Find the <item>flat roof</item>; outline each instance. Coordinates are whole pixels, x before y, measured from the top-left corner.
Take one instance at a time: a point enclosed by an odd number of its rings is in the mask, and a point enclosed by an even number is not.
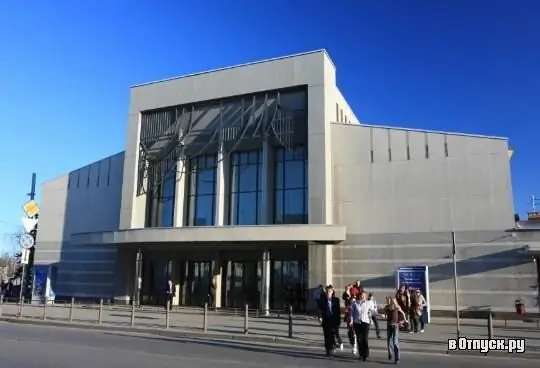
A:
[[[336,124],[341,125],[357,127],[367,127],[384,129],[397,130],[417,132],[425,133],[442,134],[468,137],[479,138],[493,139],[502,140],[508,140],[509,138],[505,137],[474,134],[456,132],[442,131],[422,129],[410,128],[400,127],[385,125],[365,124],[360,122],[360,124],[349,124],[338,122],[332,122],[332,124]]]
[[[226,70],[248,66],[262,63],[266,63],[284,59],[298,57],[321,52],[325,53],[328,58],[334,67],[336,67],[329,55],[326,49],[320,49],[316,50],[310,51],[289,55],[256,61],[230,66],[198,72],[188,74],[180,76],[172,77],[154,81],[137,84],[131,86],[130,88],[134,88],[154,84],[184,78]]]

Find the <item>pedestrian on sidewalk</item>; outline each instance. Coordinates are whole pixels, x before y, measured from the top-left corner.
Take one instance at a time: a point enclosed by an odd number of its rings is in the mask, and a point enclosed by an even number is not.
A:
[[[167,281],[165,289],[166,297],[166,305],[165,307],[172,311],[172,307],[174,295],[174,286],[172,281],[170,277],[168,275],[167,277]]]
[[[357,347],[356,338],[353,326],[349,324],[351,308],[351,304],[355,301],[355,299],[351,292],[352,285],[350,284],[345,287],[345,290],[342,297],[344,302],[345,310],[344,316],[344,320],[347,326],[347,333],[351,347],[353,356],[357,354]]]
[[[412,316],[411,319],[413,322],[413,326],[412,326],[414,333],[424,333],[425,324],[424,315],[424,309],[427,305],[426,299],[424,297],[421,292],[421,290],[417,289],[412,293],[411,298],[411,312]]]
[[[410,311],[410,295],[408,290],[408,286],[404,284],[400,285],[396,293],[395,298],[401,309],[406,315],[407,319],[401,328],[402,330],[406,330],[409,326],[410,325],[409,321]]]
[[[336,347],[336,342],[340,343],[340,341],[336,341],[336,337],[339,337],[339,326],[341,322],[341,310],[339,298],[335,297],[333,288],[330,285],[325,288],[325,295],[319,298],[319,310],[320,316],[319,321],[323,329],[324,343],[327,356],[331,356],[334,352]],[[341,343],[339,347],[343,347]]]
[[[395,297],[389,296],[386,299],[385,313],[387,317],[387,340],[388,356],[389,360],[394,361],[397,365],[400,360],[399,333],[400,327],[405,321],[407,317],[399,305]]]
[[[376,312],[372,315],[372,319],[373,325],[375,328],[376,335],[379,340],[381,337],[380,330],[377,318],[379,314],[378,311],[378,306],[373,294],[371,293],[369,293],[368,298],[368,300],[372,302],[374,306]]]
[[[358,352],[360,360],[366,361],[369,356],[369,346],[368,342],[369,330],[372,320],[372,316],[376,311],[373,302],[367,300],[365,292],[361,292],[358,299],[352,304],[351,313],[351,317],[349,323],[353,326],[357,340]]]

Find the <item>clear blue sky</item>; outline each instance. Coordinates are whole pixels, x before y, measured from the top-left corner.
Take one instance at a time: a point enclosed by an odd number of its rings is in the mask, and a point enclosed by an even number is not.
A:
[[[0,189],[0,237],[15,230],[22,214],[20,207],[26,198],[32,171],[38,172],[38,184],[95,160],[123,150],[130,85],[193,72],[321,48],[327,49],[336,65],[340,88],[361,121],[407,127],[506,136],[516,151],[512,164],[515,207],[522,213],[529,209],[529,195],[540,194],[540,172],[538,162],[540,129],[540,0],[349,0],[335,1],[313,0],[175,0],[11,1],[0,2],[0,146],[2,154]]]

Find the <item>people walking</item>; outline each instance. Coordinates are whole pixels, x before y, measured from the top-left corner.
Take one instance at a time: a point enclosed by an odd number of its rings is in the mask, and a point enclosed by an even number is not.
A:
[[[401,328],[405,329],[409,326],[410,306],[410,295],[408,291],[408,287],[406,285],[402,284],[403,285],[400,285],[396,293],[395,298],[401,309],[406,315],[407,319]]]
[[[339,299],[333,295],[335,290],[330,286],[325,287],[325,295],[319,298],[319,302],[320,322],[323,330],[324,342],[327,357],[330,356],[334,353],[336,347],[336,343],[339,343],[342,349],[342,342],[338,340],[339,336],[339,326],[341,322],[341,308]]]
[[[378,308],[377,303],[372,293],[369,293],[368,298],[368,300],[372,302],[374,306],[375,310],[375,314],[374,312],[371,317],[372,318],[373,326],[374,326],[377,338],[380,339],[381,337],[379,325],[377,317],[378,317]]]
[[[174,287],[173,283],[169,276],[167,276],[167,281],[165,289],[166,297],[166,308],[169,308],[169,310],[172,310],[173,299],[175,294]]]
[[[357,300],[361,292],[364,292],[364,290],[360,280],[356,280],[355,284],[352,286],[351,291],[352,296]]]
[[[357,354],[357,343],[355,334],[353,326],[349,324],[351,308],[351,304],[356,300],[351,293],[352,284],[350,284],[345,287],[345,291],[342,295],[343,302],[345,307],[344,320],[347,326],[347,333],[351,347],[353,356]]]
[[[410,311],[411,317],[411,333],[424,333],[425,322],[424,319],[424,308],[427,304],[427,303],[420,290],[418,289],[411,293],[411,306]]]
[[[405,321],[407,316],[402,310],[397,301],[395,297],[388,296],[386,300],[385,313],[387,317],[387,336],[388,358],[398,364],[400,360],[400,356],[399,335],[400,325]]]
[[[372,301],[367,300],[365,292],[361,292],[358,299],[355,300],[351,307],[351,317],[349,323],[353,326],[357,340],[358,352],[360,360],[366,361],[369,356],[369,343],[368,345],[369,328],[372,321],[372,315],[376,313],[376,309]]]

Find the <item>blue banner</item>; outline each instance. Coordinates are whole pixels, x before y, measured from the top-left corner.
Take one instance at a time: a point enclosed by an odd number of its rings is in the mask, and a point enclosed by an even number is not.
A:
[[[399,288],[399,286],[404,284],[408,285],[410,289],[417,289],[421,290],[423,296],[425,297],[427,305],[424,309],[423,317],[425,323],[430,323],[430,306],[429,283],[429,270],[428,266],[405,266],[403,267],[398,267],[396,273],[396,287]]]
[[[35,265],[34,269],[33,298],[32,299],[37,301],[43,303],[47,294],[47,285],[49,265]]]

